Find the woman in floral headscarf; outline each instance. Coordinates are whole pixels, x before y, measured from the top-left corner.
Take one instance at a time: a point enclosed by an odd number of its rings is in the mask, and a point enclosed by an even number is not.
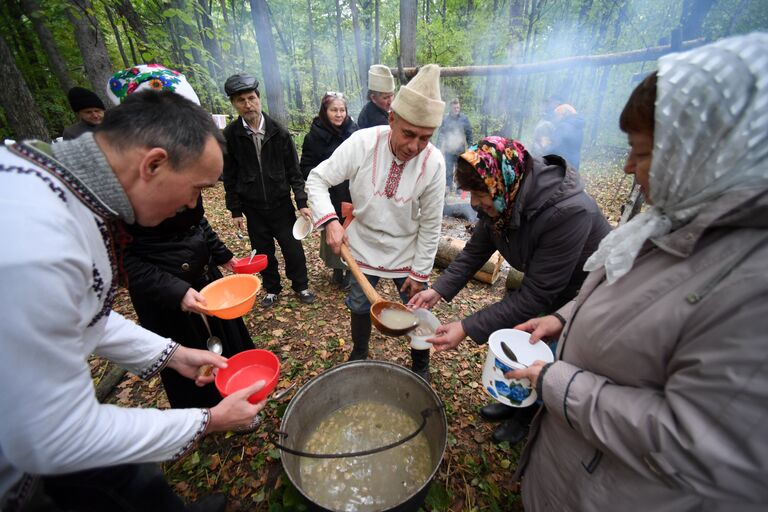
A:
[[[552,312],[575,296],[587,274],[581,268],[610,228],[594,200],[585,193],[577,173],[556,155],[540,159],[532,158],[520,142],[499,137],[486,137],[459,157],[455,175],[458,187],[471,193],[471,203],[480,215],[471,238],[462,251],[436,281],[433,287],[414,296],[410,303],[418,307],[431,307],[443,298],[449,302],[497,250],[509,264],[525,273],[525,277],[519,289],[508,291],[502,300],[461,320],[440,326],[431,341],[438,351],[456,348],[467,335],[478,344],[487,342],[489,335],[497,330],[510,327],[534,315]],[[508,420],[493,433],[493,441],[516,443],[525,437],[533,408],[521,409],[522,413],[514,416],[516,410],[497,403],[480,410],[484,417],[492,421]]]

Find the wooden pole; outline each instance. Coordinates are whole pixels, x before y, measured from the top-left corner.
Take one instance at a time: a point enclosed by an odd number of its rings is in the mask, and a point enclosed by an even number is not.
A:
[[[579,66],[602,66],[654,60],[673,51],[672,46],[666,45],[644,49],[598,55],[576,56],[531,63],[519,64],[450,67],[440,67],[441,77],[483,76],[494,75],[523,75],[548,72]],[[401,74],[408,78],[412,78],[418,71],[419,67],[403,67],[402,69],[391,68],[392,73],[397,76]],[[687,50],[701,45],[707,42],[702,38],[681,43],[681,50]]]

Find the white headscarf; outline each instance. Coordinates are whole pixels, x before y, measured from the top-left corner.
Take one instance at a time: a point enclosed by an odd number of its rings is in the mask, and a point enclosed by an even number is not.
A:
[[[606,236],[595,253],[586,262],[584,269],[590,271],[605,267],[608,284],[614,282],[631,270],[635,259],[646,240],[661,237],[691,221],[706,205],[727,192],[768,186],[768,33],[754,33],[722,40],[687,52],[667,55],[659,60],[653,151],[648,192],[653,201],[653,206]]]

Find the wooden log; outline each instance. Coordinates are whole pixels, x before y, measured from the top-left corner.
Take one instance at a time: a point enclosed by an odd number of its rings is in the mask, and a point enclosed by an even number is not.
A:
[[[505,288],[508,290],[515,290],[521,287],[524,276],[523,272],[520,271],[514,268],[510,268],[505,283]]]
[[[442,237],[439,242],[437,253],[435,259],[435,265],[441,268],[447,268],[450,264],[463,249],[466,244],[465,241],[449,237]],[[501,266],[503,258],[497,250],[491,257],[473,277],[475,279],[488,284],[494,284],[499,278]]]
[[[125,369],[110,364],[109,369],[98,382],[96,386],[96,397],[99,402],[103,402],[109,395],[113,389],[122,379],[126,372]]]
[[[522,75],[558,71],[568,68],[580,66],[601,66],[621,64],[633,62],[654,61],[660,57],[677,50],[670,45],[627,51],[596,55],[588,55],[568,57],[538,62],[518,64],[466,66],[454,67],[441,67],[440,71],[441,77],[476,76],[505,75]],[[392,74],[412,78],[418,71],[419,67],[405,67],[400,69],[391,67]],[[683,42],[680,49],[685,50],[700,46],[707,42],[702,38]]]

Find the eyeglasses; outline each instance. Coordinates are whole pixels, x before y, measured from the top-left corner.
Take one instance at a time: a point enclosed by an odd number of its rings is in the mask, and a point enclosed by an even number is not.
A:
[[[330,96],[344,99],[344,95],[342,92],[332,91],[326,91],[325,96]]]

